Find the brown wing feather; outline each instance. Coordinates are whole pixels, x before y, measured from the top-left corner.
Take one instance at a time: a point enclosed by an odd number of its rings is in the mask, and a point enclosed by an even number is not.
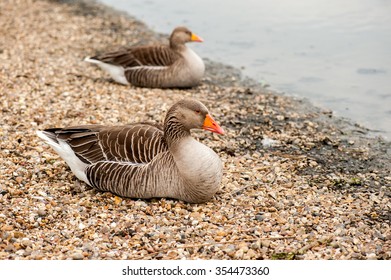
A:
[[[173,64],[180,56],[180,54],[172,50],[168,46],[160,45],[154,46],[147,46],[133,47],[126,49],[108,53],[96,56],[92,58],[106,63],[123,66],[124,68],[142,66],[168,66]]]
[[[104,160],[109,161],[140,163],[145,163],[149,162],[160,152],[167,150],[166,144],[163,138],[163,131],[159,126],[145,123],[138,123],[123,126],[109,127],[98,125],[92,125],[63,128],[62,129],[56,128],[44,130],[54,135],[50,138],[56,138],[66,141],[81,160],[86,163],[93,163]]]

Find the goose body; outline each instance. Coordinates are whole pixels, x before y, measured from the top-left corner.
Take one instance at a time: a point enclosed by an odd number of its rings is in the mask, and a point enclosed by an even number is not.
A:
[[[203,78],[205,67],[203,60],[192,50],[185,45],[188,42],[202,42],[202,39],[184,27],[176,27],[172,33],[169,40],[169,45],[134,46],[126,49],[107,53],[100,55],[85,58],[86,61],[97,65],[110,74],[113,79],[117,82],[126,85],[131,84],[135,86],[155,88],[191,87],[199,84]]]
[[[222,176],[222,164],[218,156],[213,150],[194,139],[190,133],[191,129],[200,128],[220,134],[225,133],[222,129],[212,118],[203,104],[193,99],[185,99],[173,105],[167,113],[163,127],[145,123],[138,123],[120,126],[87,125],[64,128],[52,128],[37,132],[38,136],[47,142],[67,163],[76,177],[91,186],[102,191],[108,191],[123,197],[142,198],[165,197],[178,199],[193,203],[200,203],[211,199],[220,187]]]

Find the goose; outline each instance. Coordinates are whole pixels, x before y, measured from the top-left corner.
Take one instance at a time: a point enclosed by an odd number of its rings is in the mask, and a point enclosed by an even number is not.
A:
[[[138,123],[116,126],[92,125],[85,125],[62,128],[53,128],[37,131],[38,136],[53,148],[68,165],[75,176],[90,186],[101,191],[108,191],[122,197],[146,199],[157,197],[173,198],[191,203],[202,203],[210,200],[219,189],[222,178],[223,167],[219,156],[210,148],[191,137],[190,129],[202,129],[219,134],[224,134],[224,130],[212,118],[204,104],[194,99],[184,99],[174,104],[168,111],[165,118],[163,127],[149,123]]]
[[[188,42],[203,42],[203,39],[198,36],[185,27],[177,27],[173,31],[169,39],[169,45],[165,45],[161,44],[157,45],[135,46],[125,49],[106,53],[91,57],[87,57],[83,60],[97,65],[111,75],[112,79],[121,84],[127,85],[131,84],[135,86],[154,88],[188,88],[198,85],[203,77],[205,70],[205,66],[203,60],[192,50],[185,45]]]

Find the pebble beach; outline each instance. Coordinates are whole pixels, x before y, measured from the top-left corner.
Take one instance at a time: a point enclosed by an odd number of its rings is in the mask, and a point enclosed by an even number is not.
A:
[[[181,260],[185,259],[252,260],[264,259],[333,260],[366,260],[391,259],[391,142],[374,136],[364,127],[334,116],[330,110],[314,107],[307,101],[275,93],[242,76],[239,70],[204,58],[207,71],[201,85],[190,89],[152,89],[121,85],[114,82],[103,71],[83,61],[84,57],[125,46],[167,41],[167,34],[157,34],[135,18],[92,1],[52,0],[1,0],[0,8],[0,260],[49,260],[158,259]],[[194,131],[194,137],[214,150],[224,163],[224,173],[221,188],[211,201],[203,204],[192,204],[166,198],[145,200],[123,198],[94,190],[76,179],[64,161],[35,135],[37,130],[83,124],[102,124],[113,125],[144,121],[161,123],[171,105],[186,97],[198,99],[206,105],[214,118],[227,132],[222,136],[203,131]]]

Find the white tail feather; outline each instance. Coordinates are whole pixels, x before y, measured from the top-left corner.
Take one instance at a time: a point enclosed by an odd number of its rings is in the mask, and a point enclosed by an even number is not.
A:
[[[89,183],[85,173],[85,169],[88,165],[80,160],[76,155],[72,149],[66,142],[62,140],[58,140],[58,142],[56,142],[52,139],[48,137],[44,131],[36,131],[37,135],[53,148],[68,165],[76,177],[80,180],[86,182],[88,185]]]
[[[126,78],[125,75],[124,67],[110,64],[102,62],[102,61],[90,58],[91,57],[85,57],[84,61],[98,65],[101,69],[109,73],[112,78],[113,79],[120,84],[129,85],[129,83]]]
[[[85,56],[84,61],[91,63],[96,64],[103,63],[101,61],[93,59],[90,57],[86,57]]]

